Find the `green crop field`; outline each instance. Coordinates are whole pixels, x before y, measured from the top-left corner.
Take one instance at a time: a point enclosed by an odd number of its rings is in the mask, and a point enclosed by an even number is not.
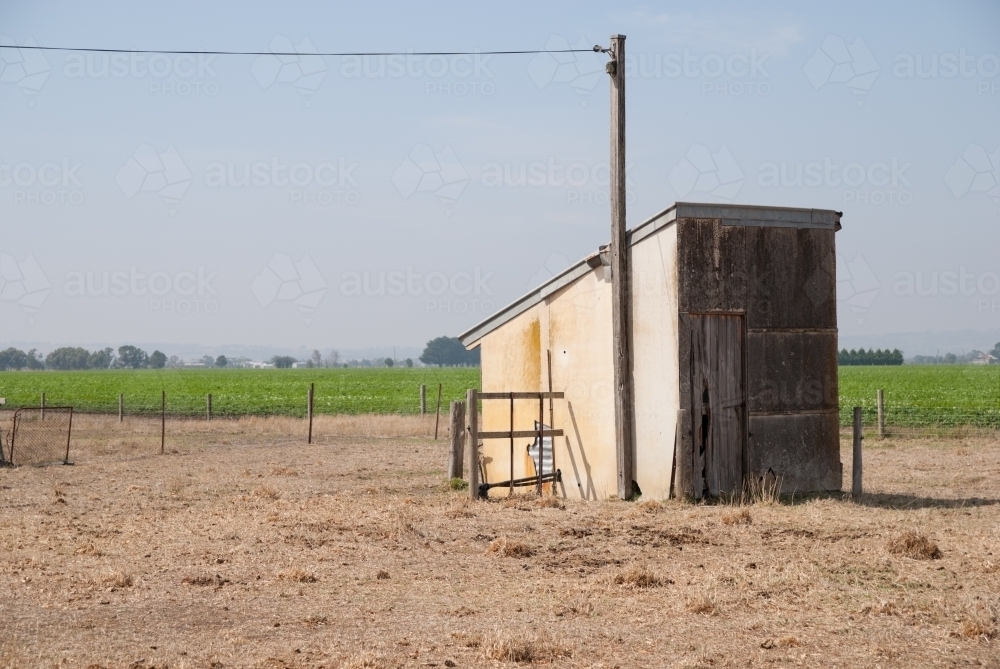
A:
[[[203,415],[206,395],[212,393],[214,415],[305,415],[308,384],[315,383],[315,409],[317,414],[418,413],[420,383],[428,386],[428,406],[433,409],[439,382],[443,388],[442,405],[464,397],[465,389],[479,386],[479,369],[473,368],[258,370],[121,370],[68,372],[46,371],[0,373],[0,397],[7,397],[8,407],[37,406],[43,391],[49,406],[68,404],[83,412],[116,413],[118,393],[124,393],[127,414],[159,413],[161,390],[167,393],[167,412],[173,415]],[[840,367],[840,423],[850,425],[852,406],[863,406],[866,422],[874,421],[876,389],[885,390],[887,423],[900,426],[965,425],[1000,427],[1000,366],[944,365],[867,366]]]
[[[839,367],[840,418],[843,425],[851,424],[851,407],[863,406],[865,423],[874,422],[876,414],[876,391],[881,388],[885,394],[886,420],[889,425],[920,427],[933,425],[948,426],[964,425],[986,427],[1000,427],[1000,366],[950,365],[905,365],[901,366],[853,366]]]
[[[446,412],[449,400],[464,398],[466,389],[479,386],[479,368],[349,369],[124,370],[0,372],[0,397],[7,397],[8,407],[38,406],[42,391],[46,394],[46,405],[72,405],[76,411],[95,413],[117,413],[118,394],[123,392],[126,414],[160,413],[162,390],[167,393],[167,412],[173,415],[204,415],[207,394],[212,393],[214,415],[305,415],[309,383],[315,383],[314,407],[317,414],[357,414],[361,413],[410,414],[419,413],[419,385],[427,384],[428,409],[432,411],[437,400],[438,383],[442,384],[442,406]]]

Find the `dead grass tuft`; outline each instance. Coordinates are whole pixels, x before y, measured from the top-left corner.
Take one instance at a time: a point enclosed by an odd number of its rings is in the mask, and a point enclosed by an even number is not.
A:
[[[397,663],[391,661],[382,654],[362,653],[353,656],[344,661],[340,666],[341,669],[393,669],[399,666]]]
[[[898,615],[900,612],[899,608],[895,602],[884,600],[879,600],[876,604],[870,605],[863,608],[860,613],[872,615],[885,615],[887,616]]]
[[[76,555],[88,555],[98,557],[102,556],[103,552],[92,542],[88,542],[78,546],[74,552]]]
[[[467,498],[456,504],[452,504],[446,514],[450,518],[454,519],[475,517],[476,515],[473,509],[473,503]]]
[[[488,552],[497,554],[504,557],[510,557],[525,558],[530,557],[533,553],[530,547],[523,543],[503,537],[501,537],[492,541],[489,547]]]
[[[962,622],[960,633],[962,637],[969,639],[977,639],[988,640],[997,637],[997,630],[992,620],[985,616],[980,615],[966,617]]]
[[[634,565],[613,577],[613,582],[617,585],[622,585],[634,588],[648,588],[657,587],[672,582],[668,579],[663,579],[644,566]]]
[[[986,560],[983,565],[983,569],[984,573],[994,573],[1000,570],[1000,565],[994,561]]]
[[[508,631],[497,628],[487,634],[481,642],[482,654],[487,659],[509,662],[522,663],[547,662],[556,659],[570,656],[569,650],[556,646],[545,638],[529,636],[518,636]]]
[[[745,483],[741,498],[741,504],[752,505],[776,505],[780,500],[781,478],[769,470],[768,472],[749,477]]]
[[[457,631],[451,633],[451,636],[456,639],[456,641],[466,648],[481,648],[483,641],[483,637],[479,634],[470,633],[465,631]]]
[[[925,535],[910,531],[906,531],[889,541],[886,547],[890,554],[919,560],[941,559],[942,554],[937,545],[928,539]]]
[[[718,614],[719,608],[714,596],[710,593],[702,593],[701,595],[688,597],[685,602],[685,607],[688,612],[699,614],[713,616]]]
[[[590,600],[589,594],[584,593],[580,593],[570,598],[568,602],[560,604],[555,610],[556,617],[566,617],[571,615],[590,616],[594,613],[595,609],[594,605]]]
[[[278,580],[301,583],[315,583],[320,579],[312,573],[298,568],[290,568],[285,570],[279,571],[276,575]]]
[[[210,586],[221,587],[229,582],[229,580],[223,578],[219,575],[208,575],[202,574],[182,578],[182,583],[195,586]]]
[[[789,637],[784,637],[778,640],[775,644],[780,648],[787,648],[796,647],[800,645],[800,644],[796,637],[792,636],[787,636]]]
[[[546,496],[544,495],[537,498],[534,504],[538,507],[547,508],[565,509],[565,506],[559,498],[554,496]]]
[[[281,494],[275,487],[266,484],[258,487],[251,491],[250,496],[253,498],[265,500],[277,500]]]
[[[729,526],[738,525],[752,525],[752,517],[750,511],[745,508],[740,508],[742,509],[724,512],[721,517],[721,522],[725,525]]]
[[[638,502],[635,506],[637,510],[648,514],[658,513],[664,510],[665,506],[663,502],[655,500],[646,500]]]
[[[97,585],[113,591],[129,588],[134,585],[134,580],[132,575],[120,570],[115,570],[105,575],[97,580]]]
[[[390,579],[390,573],[386,570],[382,569],[377,572],[375,576],[376,580],[386,580]]]

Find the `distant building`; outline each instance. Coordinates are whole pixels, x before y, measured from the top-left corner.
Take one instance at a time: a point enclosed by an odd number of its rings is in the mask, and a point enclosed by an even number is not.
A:
[[[997,362],[997,358],[989,353],[981,353],[975,358],[971,362],[971,364],[978,365],[985,365],[994,364]]]

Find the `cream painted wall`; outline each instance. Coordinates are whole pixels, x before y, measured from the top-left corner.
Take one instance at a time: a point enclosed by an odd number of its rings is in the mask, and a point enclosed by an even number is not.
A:
[[[639,242],[631,248],[632,344],[635,416],[635,477],[645,499],[666,499],[670,496],[675,436],[676,415],[679,399],[678,330],[677,227],[672,225]]]

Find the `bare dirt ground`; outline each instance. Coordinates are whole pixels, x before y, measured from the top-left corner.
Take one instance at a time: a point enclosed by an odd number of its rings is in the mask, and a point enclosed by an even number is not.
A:
[[[535,500],[471,502],[443,482],[446,442],[428,439],[426,419],[319,419],[319,443],[306,446],[303,422],[287,419],[170,423],[166,455],[159,455],[159,424],[103,418],[75,418],[74,465],[0,470],[0,667],[278,667],[515,666],[515,662],[572,667],[703,667],[758,666],[873,667],[1000,666],[1000,437],[866,442],[866,488],[872,492],[856,503],[837,495],[748,506]],[[850,451],[844,441],[845,483],[850,481]]]

